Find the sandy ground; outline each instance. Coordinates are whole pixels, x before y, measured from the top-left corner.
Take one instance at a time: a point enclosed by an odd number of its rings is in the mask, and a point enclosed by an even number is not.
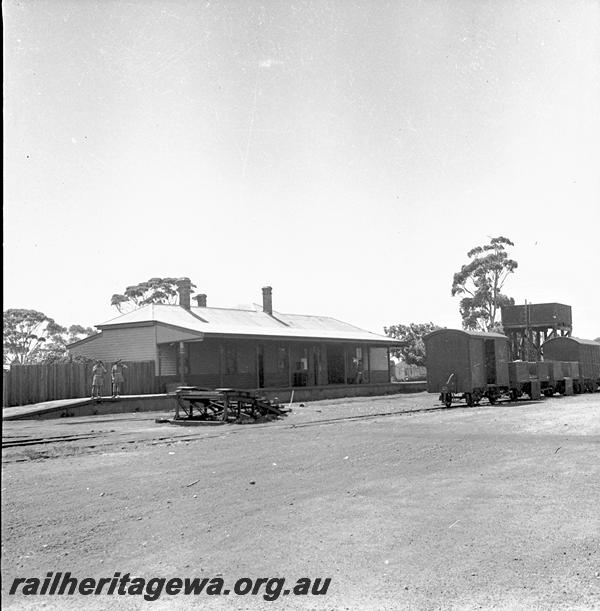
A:
[[[11,608],[135,608],[296,609],[600,609],[600,394],[470,408],[437,409],[435,396],[423,394],[298,404],[287,418],[273,423],[200,427],[155,424],[158,413],[3,423],[3,442],[30,441],[32,445],[3,448],[2,493],[2,605]],[[332,578],[326,596],[282,596],[270,603],[261,596],[161,596],[157,602],[146,603],[138,596],[8,596],[14,577],[43,577],[58,570],[82,577],[112,577],[116,571],[142,577],[221,577],[229,588],[240,577],[286,577],[286,587],[302,577]]]

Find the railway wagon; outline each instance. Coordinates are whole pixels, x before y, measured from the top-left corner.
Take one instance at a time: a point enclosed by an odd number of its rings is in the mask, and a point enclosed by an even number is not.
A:
[[[556,337],[548,340],[542,346],[545,361],[569,361],[578,363],[578,370],[573,383],[575,392],[595,392],[600,384],[600,342],[572,337]]]
[[[574,361],[542,361],[548,367],[549,375],[548,383],[544,385],[542,389],[545,396],[550,397],[556,392],[562,394],[566,394],[567,379],[571,379],[574,392],[580,392],[579,385],[579,363]]]
[[[510,400],[515,401],[525,393],[532,399],[536,399],[540,398],[542,385],[550,379],[548,367],[544,363],[533,361],[511,361],[508,363],[509,375]]]
[[[537,376],[540,383],[540,389],[541,393],[548,397],[553,395],[556,389],[556,379],[561,379],[564,368],[561,363],[557,363],[550,361],[536,361],[535,364],[537,372]]]
[[[550,385],[551,377],[551,363],[542,361],[536,361],[535,365],[536,367],[537,377],[540,383],[541,391],[542,391]]]
[[[464,399],[470,407],[485,397],[494,404],[500,396],[509,390],[508,362],[509,358],[509,339],[501,334],[476,332],[451,329],[440,329],[427,334],[424,338],[426,354],[427,380],[427,392],[440,393],[440,400],[449,408],[453,400]]]

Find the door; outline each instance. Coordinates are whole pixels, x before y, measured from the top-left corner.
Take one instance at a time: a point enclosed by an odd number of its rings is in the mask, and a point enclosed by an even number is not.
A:
[[[327,358],[328,380],[329,384],[345,384],[345,348],[341,345],[327,345]]]
[[[485,339],[485,356],[486,378],[487,384],[497,384],[496,366],[495,341],[490,339]]]

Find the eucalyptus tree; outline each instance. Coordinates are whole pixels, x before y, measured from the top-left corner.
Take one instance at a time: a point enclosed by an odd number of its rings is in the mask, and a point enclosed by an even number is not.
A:
[[[489,331],[499,328],[498,316],[501,306],[514,305],[514,299],[501,292],[507,279],[518,267],[518,262],[510,258],[507,248],[515,246],[511,240],[502,236],[490,238],[489,243],[472,248],[467,254],[470,260],[467,264],[462,266],[460,271],[454,274],[451,292],[452,296],[461,295],[460,310],[464,328],[471,330]]]

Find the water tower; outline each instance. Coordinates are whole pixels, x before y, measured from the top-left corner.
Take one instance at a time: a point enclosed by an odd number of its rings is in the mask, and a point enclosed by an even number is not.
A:
[[[531,304],[526,303],[522,305],[506,306],[501,308],[501,316],[504,333],[509,337],[513,358],[528,361],[534,361],[541,360],[542,356],[541,346],[549,338],[563,336],[570,336],[572,331],[572,319],[571,306],[557,303]]]

